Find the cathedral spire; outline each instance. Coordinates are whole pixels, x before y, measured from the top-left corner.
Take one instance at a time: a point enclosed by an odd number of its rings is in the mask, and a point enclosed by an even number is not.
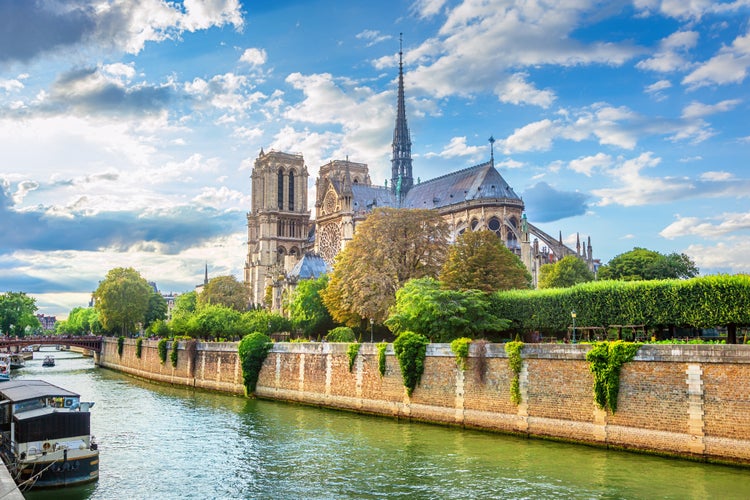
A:
[[[399,67],[397,113],[396,122],[393,136],[392,151],[392,170],[391,189],[395,194],[398,187],[400,187],[399,194],[402,196],[406,194],[413,184],[410,134],[407,123],[405,108],[403,71],[403,59],[402,34],[400,34]]]

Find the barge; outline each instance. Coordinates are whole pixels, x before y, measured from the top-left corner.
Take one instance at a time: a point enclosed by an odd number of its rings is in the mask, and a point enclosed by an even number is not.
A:
[[[12,380],[0,384],[0,455],[21,490],[32,488],[50,488],[77,485],[97,480],[99,473],[99,448],[90,432],[90,409],[94,403],[80,401],[80,395],[41,380]]]

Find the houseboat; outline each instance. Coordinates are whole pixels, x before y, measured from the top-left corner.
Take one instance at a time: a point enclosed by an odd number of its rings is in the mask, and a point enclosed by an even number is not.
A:
[[[80,395],[41,380],[12,380],[0,384],[0,455],[21,490],[32,488],[49,488],[76,485],[97,480],[99,472],[99,448],[90,432],[90,409],[94,403],[80,401]]]

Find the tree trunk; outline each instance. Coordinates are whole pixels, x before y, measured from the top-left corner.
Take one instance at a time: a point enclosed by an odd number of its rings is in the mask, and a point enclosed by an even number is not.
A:
[[[736,344],[737,342],[737,338],[736,334],[737,330],[737,325],[735,324],[731,324],[727,325],[727,338],[726,343],[729,344]]]

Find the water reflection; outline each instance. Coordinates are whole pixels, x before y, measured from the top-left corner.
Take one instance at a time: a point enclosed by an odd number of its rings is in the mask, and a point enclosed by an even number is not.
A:
[[[199,498],[263,498],[286,499],[309,498],[477,498],[675,498],[750,498],[750,471],[551,442],[388,419],[275,402],[251,400],[239,397],[155,384],[94,367],[91,360],[68,352],[57,354],[57,367],[41,368],[41,355],[16,375],[25,378],[41,378],[78,392],[97,403],[92,412],[92,426],[101,446],[101,477],[97,483],[76,489],[28,494],[28,499]]]

